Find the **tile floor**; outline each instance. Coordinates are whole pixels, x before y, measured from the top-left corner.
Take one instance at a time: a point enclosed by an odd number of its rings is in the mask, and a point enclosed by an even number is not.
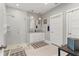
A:
[[[28,57],[29,56],[58,56],[58,47],[57,47],[53,45],[49,44],[50,45],[47,45],[43,47],[35,49],[30,45],[26,46],[23,45],[26,53]],[[61,55],[63,56],[67,54],[61,51]],[[21,44],[21,46],[22,46],[22,45]],[[11,47],[12,47],[12,46],[11,45]],[[14,49],[14,46],[13,47]]]
[[[57,56],[57,52],[58,50],[56,46],[50,45],[46,45],[46,46],[36,49],[34,49],[31,45],[30,47],[25,49],[25,50],[27,54],[27,56]]]

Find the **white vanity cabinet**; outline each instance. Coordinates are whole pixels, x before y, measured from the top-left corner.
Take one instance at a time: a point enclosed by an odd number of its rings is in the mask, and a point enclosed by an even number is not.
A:
[[[45,33],[41,32],[33,32],[35,33],[30,33],[30,43],[32,43],[45,40]]]

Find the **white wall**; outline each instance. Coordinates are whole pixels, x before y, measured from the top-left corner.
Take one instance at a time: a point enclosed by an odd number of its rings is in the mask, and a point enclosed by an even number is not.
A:
[[[6,45],[5,43],[5,39],[6,29],[7,31],[6,26],[7,26],[6,21],[6,15],[5,8],[5,4],[0,4],[0,45]]]
[[[65,11],[69,9],[70,9],[74,8],[79,7],[79,3],[63,3],[58,6],[52,9],[43,15],[43,18],[47,18],[52,15]]]
[[[35,39],[32,37],[30,37],[30,34],[32,33],[29,32],[30,28],[30,17],[32,16],[36,19],[34,20],[38,20],[39,17],[40,16],[34,13],[27,12],[19,10],[14,8],[6,7],[7,11],[6,10],[7,14],[7,18],[8,30],[6,38],[7,40],[7,45],[12,45],[19,44],[30,43],[30,38],[31,38]],[[38,36],[39,36],[39,35],[38,34]],[[41,39],[42,39],[42,38],[41,37]],[[38,40],[38,39],[37,38],[37,40]]]
[[[40,15],[35,13],[29,12],[28,11],[29,22],[29,26],[30,26],[29,30],[30,32],[34,32],[36,28],[36,24],[38,26],[37,30],[40,31],[41,31],[42,25],[42,23],[38,24],[39,17],[42,17]],[[32,17],[33,17],[33,18],[32,19]]]
[[[28,37],[29,38],[28,43],[33,43],[34,42],[41,41],[45,40],[45,33],[43,32],[42,34],[41,30],[42,32],[42,23],[38,24],[38,20],[40,16],[41,17],[40,15],[34,13],[28,12],[28,14],[27,14],[29,19],[28,20],[28,35],[29,33]],[[38,26],[38,30],[37,28],[38,32],[35,32],[36,27],[35,29],[36,24]],[[34,21],[34,24],[31,24],[31,29],[30,26],[30,22],[31,22]],[[33,25],[34,28],[32,28]],[[31,18],[32,17],[34,18]],[[30,31],[31,32],[29,32],[29,31]]]
[[[47,13],[43,14],[43,18],[47,18],[48,19],[48,23],[47,26],[48,26],[50,23],[49,21],[50,20],[50,16],[63,12],[69,9],[76,8],[76,7],[79,7],[79,3],[62,3],[62,4],[60,4],[60,5],[54,8],[47,12]],[[49,33],[48,32],[46,36],[49,36]],[[50,40],[50,37],[47,37],[48,38],[47,40]],[[64,26],[64,31],[65,31],[65,26]],[[63,24],[66,25],[65,23]],[[65,21],[64,21],[65,22]]]
[[[0,48],[2,46],[6,46],[6,44],[5,35],[7,30],[6,27],[7,26],[6,21],[6,14],[5,10],[6,12],[5,5],[5,4],[0,3]],[[1,48],[0,50],[0,56],[4,55],[3,54],[3,52]]]
[[[67,29],[68,27],[67,32],[67,37],[72,37],[79,38],[79,8],[75,8],[75,9],[70,10],[66,12],[66,19],[67,23],[66,21],[67,25]]]
[[[23,44],[27,42],[27,13],[23,11],[16,9],[7,7],[7,18],[8,30],[6,38],[7,40],[7,45],[19,44]],[[26,23],[26,24],[25,25],[25,23]]]
[[[26,17],[27,15],[27,13],[19,10],[15,9],[8,8],[7,10],[7,14],[8,13],[14,16],[19,19],[20,20],[15,20],[16,24],[20,29],[19,28],[20,33],[21,34],[16,36],[18,36],[18,40],[16,40],[16,37],[13,37],[13,39],[8,39],[8,44],[13,44],[19,42],[17,43],[22,43],[28,41],[24,38],[27,38],[25,37],[26,35],[25,30],[26,32],[25,27],[25,25],[24,18],[28,18]],[[48,20],[47,19],[48,22],[46,26],[50,25],[49,24],[50,16],[56,14],[67,10],[70,9],[74,8],[79,7],[79,4],[77,3],[69,3],[71,4],[66,3],[68,4],[64,3],[62,4],[57,7],[56,7],[43,15],[43,18],[47,18]],[[51,38],[47,37],[49,34],[49,32],[46,32],[46,39],[49,40]],[[26,23],[28,23],[27,20]],[[20,41],[19,39],[20,37]],[[15,11],[16,11],[16,12],[15,13]],[[17,16],[15,16],[15,15],[16,15]],[[26,15],[26,16],[25,17],[25,15]],[[46,29],[47,29],[47,28],[46,27]],[[11,42],[12,41],[14,42]]]
[[[34,13],[28,12],[29,22],[29,32],[34,32],[35,31],[36,19],[37,21],[39,16],[38,15]]]

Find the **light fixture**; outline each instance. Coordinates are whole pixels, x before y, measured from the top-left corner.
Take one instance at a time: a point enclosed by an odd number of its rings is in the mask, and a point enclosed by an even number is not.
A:
[[[33,19],[35,17],[31,16],[30,18]]]
[[[19,7],[19,4],[16,4],[17,7]]]
[[[40,20],[41,20],[40,16],[39,19]]]

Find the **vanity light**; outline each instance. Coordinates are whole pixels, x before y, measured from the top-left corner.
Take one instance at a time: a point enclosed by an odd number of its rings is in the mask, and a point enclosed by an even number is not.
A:
[[[38,19],[41,20],[41,18]]]
[[[31,16],[31,20],[32,19],[35,17]]]

